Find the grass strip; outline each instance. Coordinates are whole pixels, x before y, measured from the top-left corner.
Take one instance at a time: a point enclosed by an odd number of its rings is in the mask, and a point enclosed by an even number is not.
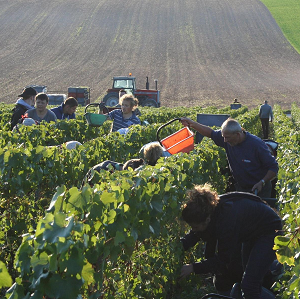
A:
[[[296,50],[300,55],[300,33],[299,35],[300,27],[300,0],[261,0],[262,3],[267,7],[281,29],[284,35],[290,43]]]

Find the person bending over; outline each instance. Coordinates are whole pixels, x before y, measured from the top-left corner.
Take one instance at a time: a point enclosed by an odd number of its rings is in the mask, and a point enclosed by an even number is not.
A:
[[[146,159],[146,163],[152,166],[154,166],[159,158],[162,157],[168,157],[172,155],[162,147],[159,142],[155,141],[157,142],[151,142],[144,145],[142,147],[139,152],[139,154],[145,161]]]
[[[238,271],[233,270],[237,260],[237,256],[242,256],[243,266],[243,274],[241,284],[241,288],[245,299],[256,299],[260,298],[263,280],[273,262],[277,258],[273,249],[274,243],[274,239],[282,228],[282,223],[280,218],[275,211],[257,196],[249,193],[237,192],[228,193],[220,196],[207,185],[202,186],[198,185],[187,192],[188,201],[184,206],[182,212],[182,218],[193,230],[182,239],[183,247],[186,249],[195,245],[199,239],[199,234],[206,234],[212,242],[211,246],[215,249],[213,244],[217,244],[216,254],[210,256],[203,261],[184,265],[181,270],[181,278],[185,277],[193,273],[199,274],[212,273],[230,277],[232,273],[238,273]]]
[[[93,185],[92,181],[94,177],[94,173],[96,172],[100,172],[102,170],[110,171],[112,174],[114,171],[129,170],[127,169],[131,168],[134,170],[144,164],[144,160],[139,158],[140,159],[131,159],[125,162],[124,164],[109,160],[104,161],[101,163],[94,166],[89,170],[85,176],[84,180],[83,178],[81,189],[83,187],[86,182],[87,182],[91,185]]]

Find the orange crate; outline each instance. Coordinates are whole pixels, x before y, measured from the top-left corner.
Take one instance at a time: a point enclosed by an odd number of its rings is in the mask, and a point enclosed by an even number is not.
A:
[[[171,154],[175,154],[181,152],[188,153],[192,150],[194,149],[194,133],[187,127],[185,127],[176,132],[169,136],[161,140],[159,140],[159,131],[165,126],[171,123],[176,120],[181,120],[179,119],[175,119],[160,127],[157,132],[157,138],[161,145]]]
[[[190,131],[189,128],[186,127],[169,136],[160,141],[161,142],[166,150],[172,155],[181,152],[188,153],[192,150],[194,149],[194,136],[193,132]]]

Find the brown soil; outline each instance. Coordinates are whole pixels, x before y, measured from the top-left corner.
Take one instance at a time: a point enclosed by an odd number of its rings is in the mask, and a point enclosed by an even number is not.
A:
[[[0,83],[1,93],[0,100],[7,103],[14,103],[25,85],[34,84],[46,84],[49,91],[67,92],[69,86],[91,86],[91,100],[96,101],[99,97],[103,97],[107,88],[111,86],[113,76],[126,75],[130,72],[137,78],[138,88],[145,88],[146,76],[149,76],[150,88],[154,88],[154,79],[158,79],[158,86],[161,91],[161,100],[163,106],[176,106],[209,105],[224,106],[230,104],[236,97],[243,104],[251,108],[256,106],[266,99],[272,104],[277,103],[288,110],[292,101],[298,102],[300,98],[300,56],[288,43],[274,20],[263,4],[257,0],[188,0],[113,0],[2,0],[0,4]]]

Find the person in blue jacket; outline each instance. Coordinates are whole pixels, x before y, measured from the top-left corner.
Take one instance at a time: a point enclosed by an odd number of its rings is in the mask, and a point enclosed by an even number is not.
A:
[[[206,259],[199,262],[184,265],[181,270],[181,279],[193,273],[198,274],[211,273],[224,276],[228,283],[241,282],[241,290],[245,299],[256,299],[261,298],[262,287],[263,281],[271,266],[276,259],[276,255],[273,249],[274,243],[274,238],[279,234],[282,229],[282,223],[281,219],[275,211],[257,196],[253,194],[242,192],[231,192],[220,196],[207,185],[202,186],[198,185],[187,192],[188,201],[184,206],[182,212],[182,218],[192,229],[181,241],[185,250],[193,246],[201,239],[208,241],[210,254],[206,254]],[[242,275],[239,268],[242,264]]]
[[[272,185],[271,180],[276,177],[278,170],[278,164],[275,159],[271,154],[265,142],[258,137],[244,130],[236,120],[229,118],[223,123],[220,130],[214,130],[207,126],[203,125],[188,118],[180,118],[183,125],[193,128],[203,135],[212,139],[216,145],[223,147],[225,149],[229,166],[232,174],[236,182],[235,186],[236,191],[251,192],[258,191],[258,196],[266,198],[271,197]]]
[[[58,120],[59,119],[75,119],[75,113],[78,106],[78,101],[73,97],[69,97],[59,106],[51,109],[55,114]]]

